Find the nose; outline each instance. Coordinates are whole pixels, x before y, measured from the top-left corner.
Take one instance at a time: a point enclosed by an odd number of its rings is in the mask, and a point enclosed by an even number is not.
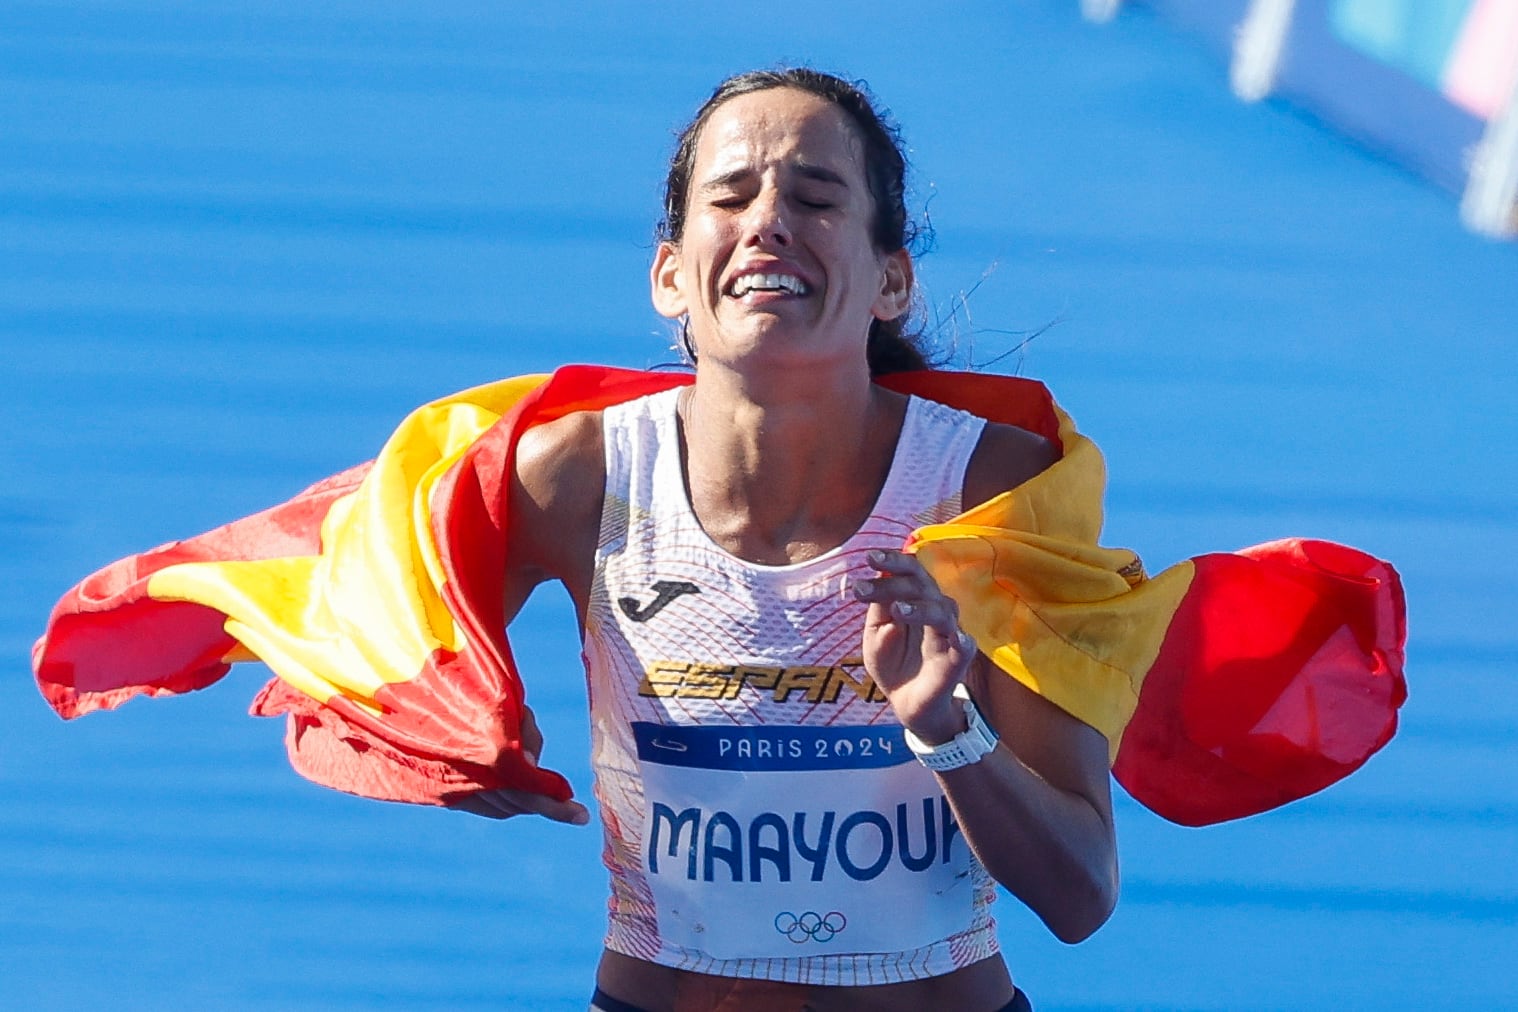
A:
[[[744,245],[762,248],[789,246],[793,238],[780,193],[773,187],[764,187],[749,205],[745,226]]]

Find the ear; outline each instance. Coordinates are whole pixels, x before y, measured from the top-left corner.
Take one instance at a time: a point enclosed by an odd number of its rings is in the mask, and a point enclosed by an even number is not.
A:
[[[882,260],[883,278],[880,290],[872,308],[873,316],[884,321],[898,319],[910,310],[915,277],[911,255],[904,249],[886,255]]]
[[[669,242],[660,242],[650,269],[651,300],[655,310],[663,316],[672,319],[679,317],[687,312],[687,301],[680,284],[680,271],[681,261],[679,247]]]

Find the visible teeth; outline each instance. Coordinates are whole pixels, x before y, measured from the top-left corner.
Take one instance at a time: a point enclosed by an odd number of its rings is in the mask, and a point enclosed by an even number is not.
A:
[[[745,275],[736,280],[733,285],[733,292],[736,297],[741,297],[754,290],[784,291],[796,295],[807,295],[807,286],[798,278],[792,274],[753,274]]]

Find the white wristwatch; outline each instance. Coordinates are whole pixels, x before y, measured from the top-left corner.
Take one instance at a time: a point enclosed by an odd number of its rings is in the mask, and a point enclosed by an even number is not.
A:
[[[923,765],[936,772],[943,772],[979,762],[985,756],[994,750],[999,737],[985,722],[963,683],[954,689],[953,697],[962,701],[968,724],[968,728],[946,743],[929,746],[909,730],[905,731],[905,739],[910,749]]]

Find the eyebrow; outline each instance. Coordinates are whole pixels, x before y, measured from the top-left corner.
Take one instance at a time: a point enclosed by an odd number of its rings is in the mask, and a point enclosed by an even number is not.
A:
[[[795,165],[795,171],[803,177],[817,181],[838,185],[847,188],[848,184],[844,177],[832,170],[823,166],[804,163]]]
[[[805,163],[796,163],[792,167],[797,174],[807,179],[848,188],[848,182],[843,176],[833,170],[820,165]],[[747,167],[740,167],[710,178],[699,185],[702,191],[716,190],[735,185],[753,176],[754,170]]]

